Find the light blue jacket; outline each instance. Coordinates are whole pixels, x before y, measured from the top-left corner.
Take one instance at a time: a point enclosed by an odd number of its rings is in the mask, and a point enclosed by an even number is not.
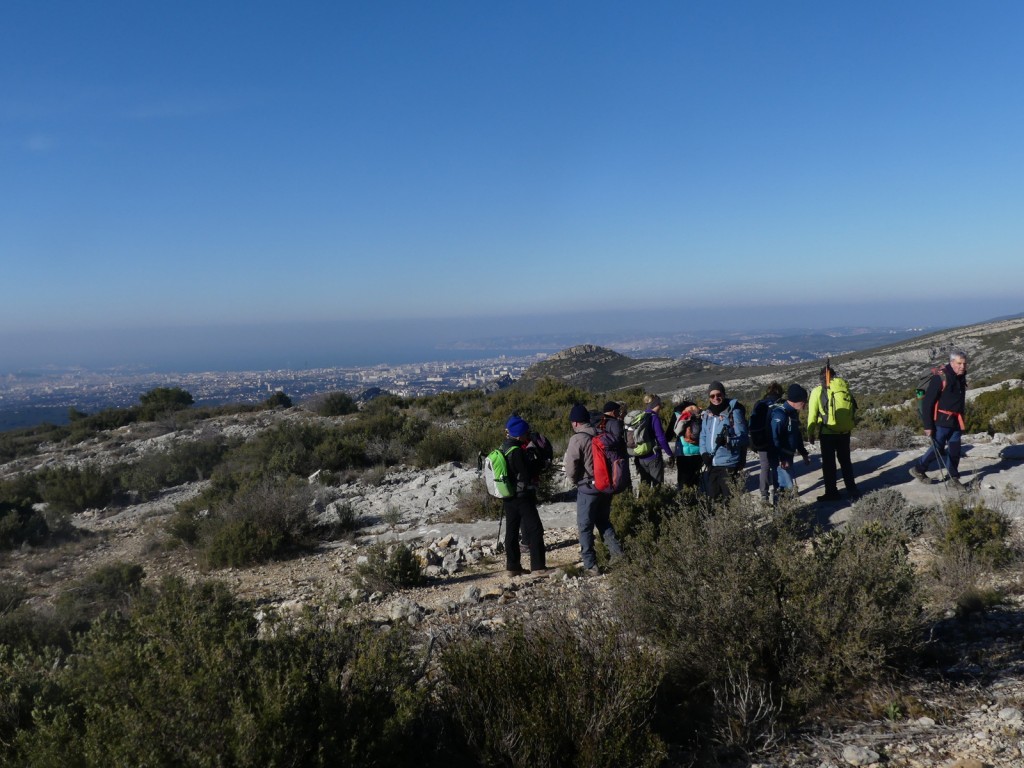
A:
[[[716,416],[706,409],[701,414],[702,423],[700,439],[700,454],[708,453],[712,455],[712,466],[733,468],[741,465],[748,442],[748,430],[744,408],[736,399],[729,400],[729,407]],[[726,431],[728,445],[718,446],[718,434],[724,430]]]

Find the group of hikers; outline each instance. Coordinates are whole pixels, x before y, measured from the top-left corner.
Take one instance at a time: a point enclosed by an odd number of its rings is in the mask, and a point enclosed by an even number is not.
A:
[[[632,487],[634,473],[639,485],[663,485],[666,467],[675,467],[677,487],[715,499],[726,498],[740,481],[750,452],[757,452],[760,496],[766,504],[776,504],[785,494],[796,494],[796,458],[810,462],[800,423],[800,412],[807,411],[807,437],[811,444],[820,439],[824,493],[817,498],[823,502],[841,500],[837,482],[840,472],[849,501],[860,497],[851,459],[851,437],[857,406],[848,384],[827,362],[819,373],[820,383],[809,392],[802,385],[771,383],[749,414],[741,402],[729,397],[722,381],[712,381],[707,389],[707,406],[684,400],[673,407],[668,431],[662,417],[663,402],[657,394],[645,394],[643,410],[627,411],[624,404],[609,400],[597,414],[577,402],[567,414],[572,430],[563,459],[564,474],[576,491],[577,528],[584,570],[595,575],[599,572],[595,549],[595,530],[600,534],[613,560],[623,553],[610,519],[612,495]],[[506,439],[500,450],[507,462],[508,495],[502,494],[506,522],[506,569],[513,574],[528,573],[521,565],[520,534],[530,555],[530,572],[547,571],[542,524],[537,510],[536,487],[543,467],[551,460],[551,444],[516,413],[506,422]],[[939,465],[950,484],[961,486],[959,467],[966,395],[966,354],[958,349],[951,351],[948,364],[933,369],[918,395],[923,431],[931,439],[927,451],[911,466],[910,475],[923,482],[930,482],[927,472],[933,463]]]

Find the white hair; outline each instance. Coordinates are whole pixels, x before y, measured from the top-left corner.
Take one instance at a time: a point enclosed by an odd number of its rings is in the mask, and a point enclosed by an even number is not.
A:
[[[958,360],[962,360],[966,361],[967,357],[965,352],[957,348],[951,350],[949,358],[951,362]]]

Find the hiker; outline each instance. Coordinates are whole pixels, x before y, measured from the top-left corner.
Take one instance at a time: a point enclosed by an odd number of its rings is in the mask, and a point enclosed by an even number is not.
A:
[[[675,417],[676,451],[677,488],[681,489],[686,488],[695,489],[699,487],[702,462],[700,454],[699,439],[701,423],[699,407],[691,401],[683,401],[674,408]]]
[[[563,460],[566,477],[577,488],[577,524],[583,567],[590,575],[599,575],[594,544],[594,527],[600,533],[613,559],[622,555],[622,549],[610,521],[612,496],[597,490],[594,486],[594,476],[592,442],[597,433],[591,423],[590,414],[584,405],[576,403],[571,409],[569,419],[573,430]]]
[[[757,402],[752,411],[748,430],[750,447],[757,452],[759,463],[759,490],[763,503],[770,503],[772,493],[776,495],[778,490],[776,473],[770,465],[769,452],[772,448],[771,425],[771,407],[782,401],[784,391],[780,382],[771,382],[766,389],[762,399]]]
[[[837,485],[837,459],[841,470],[847,496],[852,501],[858,499],[859,495],[852,466],[850,443],[857,405],[845,380],[836,376],[834,371],[828,363],[819,373],[821,384],[813,389],[809,397],[807,422],[809,443],[813,444],[820,434],[822,470],[825,493],[818,497],[818,501],[836,501],[841,499]]]
[[[625,438],[624,411],[624,404],[613,401],[608,401],[603,405],[600,427],[609,433],[616,442],[617,450],[620,455],[627,456],[627,450]],[[627,489],[632,487],[631,476],[626,481]],[[623,466],[628,475],[629,469],[628,460]]]
[[[925,483],[930,482],[927,472],[932,461],[936,460],[940,468],[945,467],[950,485],[962,487],[959,470],[967,384],[966,380],[967,360],[966,353],[956,348],[950,352],[949,362],[937,373],[932,376],[921,402],[921,415],[925,434],[932,440],[925,454],[910,468],[910,475]]]
[[[635,463],[640,483],[652,486],[661,485],[664,481],[665,460],[661,457],[663,453],[668,456],[670,465],[674,463],[674,452],[666,437],[660,417],[662,402],[660,396],[653,394],[645,394],[644,398],[645,412],[648,416],[653,435],[654,449],[650,454],[635,457]]]
[[[729,486],[741,473],[748,440],[748,430],[744,407],[736,400],[727,399],[725,387],[721,382],[715,381],[708,386],[709,405],[701,415],[701,429],[699,445],[703,464],[708,474],[707,493],[712,499],[729,496]]]
[[[769,452],[769,462],[776,475],[778,493],[796,492],[794,464],[796,454],[800,453],[805,463],[809,463],[809,455],[804,445],[800,427],[799,414],[806,407],[808,396],[806,389],[795,383],[789,386],[785,402],[772,406],[771,423],[772,446]]]
[[[531,441],[530,425],[520,417],[513,416],[506,423],[506,439],[500,450],[505,454],[508,468],[509,483],[514,490],[514,496],[503,498],[503,509],[507,525],[505,538],[506,570],[513,575],[528,573],[521,565],[520,532],[521,526],[530,556],[530,571],[547,571],[542,525],[537,508],[536,483],[542,469],[534,455],[527,448]]]

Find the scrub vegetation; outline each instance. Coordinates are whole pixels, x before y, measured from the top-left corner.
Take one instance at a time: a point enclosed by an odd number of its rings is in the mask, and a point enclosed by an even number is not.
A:
[[[0,586],[0,763],[25,766],[200,765],[580,766],[709,764],[769,747],[815,712],[865,707],[880,682],[915,676],[931,663],[927,640],[945,620],[987,611],[1001,599],[985,579],[996,570],[1019,567],[1020,555],[1007,514],[964,497],[939,509],[912,507],[895,491],[876,491],[858,502],[842,530],[819,531],[797,503],[770,513],[744,493],[714,508],[701,498],[661,488],[615,497],[613,519],[626,544],[627,557],[610,565],[611,610],[579,610],[490,629],[464,627],[430,638],[397,621],[385,627],[367,621],[344,599],[286,618],[239,598],[217,581],[148,580],[138,564],[113,563],[64,588],[49,602],[32,601],[26,585],[11,581]],[[319,471],[341,479],[403,463],[424,467],[471,461],[501,441],[504,421],[512,411],[563,444],[566,412],[574,402],[599,403],[611,395],[638,407],[643,392],[590,393],[551,378],[491,394],[469,392],[410,399],[384,395],[354,410],[341,398],[309,410],[300,407],[248,439],[206,436],[103,465],[48,467],[0,481],[0,550],[55,547],[76,535],[69,521],[82,511],[153,499],[182,483],[204,481],[203,491],[177,507],[167,531],[208,569],[240,568],[301,553],[323,538],[343,535],[357,524],[346,508],[331,527],[315,520],[316,491],[306,478]],[[422,584],[421,564],[411,548],[396,544],[372,548],[359,572],[363,590],[384,593]],[[170,390],[144,400],[127,421],[112,413],[89,424],[98,440],[133,420],[196,418],[183,393]],[[979,404],[976,418],[989,429],[1021,423],[1019,393],[999,390]],[[457,513],[466,519],[493,518],[497,511],[479,490],[466,494]],[[28,451],[29,435],[3,437],[14,452]],[[71,442],[85,431],[83,415],[59,439]],[[902,415],[876,419],[884,429],[899,429]]]

